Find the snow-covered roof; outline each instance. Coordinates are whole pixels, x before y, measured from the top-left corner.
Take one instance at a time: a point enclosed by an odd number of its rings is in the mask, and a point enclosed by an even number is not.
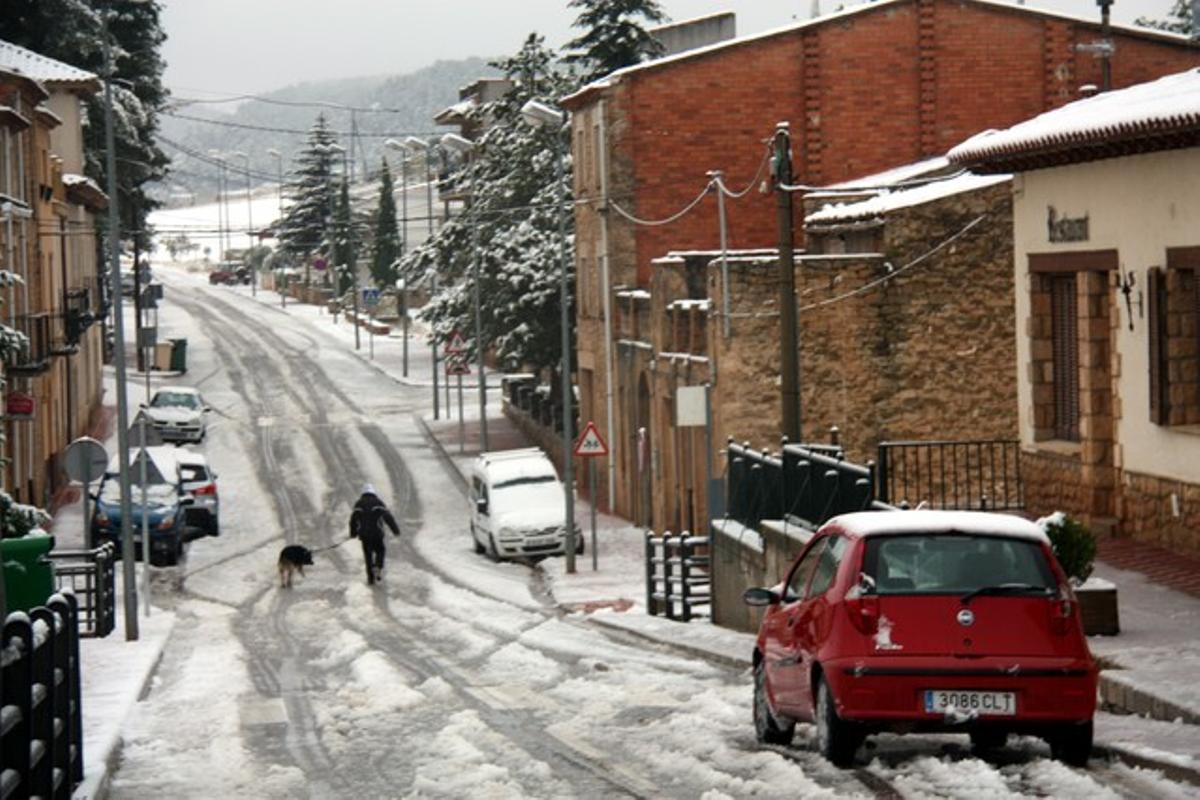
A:
[[[100,85],[99,79],[95,74],[56,60],[6,41],[0,40],[0,66],[17,71],[35,80],[51,86],[59,86],[71,88],[83,88],[98,92]]]
[[[885,191],[872,198],[852,203],[832,203],[805,217],[806,224],[824,224],[881,217],[898,209],[920,205],[957,194],[985,188],[1010,180],[1010,175],[981,175],[963,174],[940,181],[936,181],[913,188],[890,192]]]
[[[890,187],[949,167],[949,160],[944,156],[937,156],[916,162],[903,165],[848,181],[828,185],[823,189],[832,191],[845,190],[854,190],[864,188]],[[820,193],[809,193],[809,197]]]
[[[929,510],[906,510],[902,511],[879,511],[857,512],[841,515],[829,520],[828,525],[836,525],[851,535],[866,537],[887,534],[922,533],[948,533],[953,532],[1018,538],[1046,542],[1048,538],[1043,528],[1035,523],[1013,515],[990,512]]]
[[[434,116],[434,120],[440,124],[451,124],[462,119],[477,105],[474,98],[468,98],[452,105],[439,112]]]
[[[1079,100],[1045,113],[1003,130],[987,130],[972,137],[950,150],[950,162],[994,171],[1013,161],[1017,167],[1036,167],[1181,146],[1196,146],[1200,137],[1200,68],[1193,68],[1149,82]]]
[[[878,0],[874,2],[865,2],[811,19],[720,42],[618,69],[584,86],[572,94],[563,98],[561,102],[566,107],[588,95],[616,84],[625,76],[677,63],[688,59],[700,57],[731,48],[843,20],[850,17],[882,10],[894,6],[910,4],[916,0]],[[1009,12],[1066,20],[1099,28],[1100,20],[1026,5],[1014,5],[1011,0],[959,0],[963,3],[1000,9]],[[1131,25],[1111,23],[1110,27],[1114,32],[1146,38],[1155,38],[1187,44],[1189,36]]]

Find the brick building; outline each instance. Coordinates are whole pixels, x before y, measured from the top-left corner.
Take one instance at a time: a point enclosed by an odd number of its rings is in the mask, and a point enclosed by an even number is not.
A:
[[[1013,199],[1020,433],[1029,511],[1042,514],[1058,508],[1083,517],[1094,529],[1128,535],[1183,551],[1200,552],[1200,224],[1200,69],[1193,69],[1145,84],[1083,100],[1002,131],[977,136],[950,152],[950,159],[980,172],[1015,171]]]
[[[1101,63],[1075,47],[1101,38],[1100,23],[986,0],[884,0],[760,35],[744,37],[618,71],[563,100],[572,115],[575,192],[579,386],[581,420],[595,419],[608,436],[613,453],[600,502],[632,516],[637,490],[630,476],[616,474],[633,464],[639,425],[617,420],[617,410],[635,402],[644,375],[618,379],[615,291],[651,289],[654,260],[674,250],[714,250],[721,244],[717,205],[711,193],[687,214],[661,225],[632,224],[629,216],[648,222],[670,218],[703,192],[708,170],[721,170],[728,185],[747,194],[726,202],[728,246],[739,250],[777,245],[775,198],[753,190],[765,174],[765,140],[781,120],[791,124],[796,181],[806,184],[830,184],[940,154],[979,130],[1006,126],[1077,98],[1081,85],[1101,82]],[[1181,36],[1114,25],[1113,83],[1124,87],[1200,63],[1200,49]],[[760,362],[771,378],[777,373],[777,332],[763,329]],[[779,430],[779,398],[763,396],[758,411],[765,424]],[[709,308],[709,328],[719,323],[717,308]]]

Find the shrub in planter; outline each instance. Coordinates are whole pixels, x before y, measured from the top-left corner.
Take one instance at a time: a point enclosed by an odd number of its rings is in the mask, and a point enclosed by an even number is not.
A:
[[[1049,516],[1038,520],[1038,524],[1045,530],[1057,559],[1069,578],[1077,585],[1084,583],[1092,571],[1097,548],[1095,537],[1083,523],[1061,512],[1057,512]]]

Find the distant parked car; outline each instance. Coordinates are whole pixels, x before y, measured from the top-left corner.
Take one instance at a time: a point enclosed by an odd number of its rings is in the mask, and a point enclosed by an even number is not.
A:
[[[212,470],[207,459],[204,455],[185,448],[176,448],[175,457],[179,465],[181,483],[185,493],[194,499],[194,503],[186,509],[186,517],[188,525],[199,529],[209,536],[220,536],[219,517],[220,507],[216,472]]]
[[[746,590],[746,603],[765,608],[753,653],[755,733],[760,742],[789,744],[797,721],[815,722],[817,749],[837,766],[849,766],[865,737],[876,732],[959,732],[968,734],[977,751],[1002,747],[1011,733],[1045,738],[1056,758],[1073,765],[1085,765],[1091,750],[1098,675],[1084,635],[1076,599],[1043,531],[1033,523],[1007,515],[972,512],[880,511],[839,515],[820,528],[778,586]]]
[[[481,453],[472,466],[470,481],[471,516],[470,529],[476,553],[484,554],[493,559],[542,556],[566,553],[566,539],[563,515],[565,503],[564,489],[553,464],[543,452],[536,448]],[[576,525],[576,553],[583,553],[583,540]]]
[[[214,269],[208,273],[208,280],[211,285],[223,285],[232,283],[235,279],[235,275],[231,272],[221,269]]]
[[[177,564],[191,535],[185,512],[195,501],[184,491],[173,447],[147,447],[145,498],[140,485],[140,464],[137,447],[129,450],[132,485],[130,497],[132,532],[136,559],[142,558],[142,529],[144,516],[150,538],[150,564],[157,566],[172,566]],[[118,555],[122,555],[121,512],[118,456],[114,455],[94,497],[95,502],[91,522],[93,540],[97,545],[111,541]]]
[[[200,442],[205,438],[207,426],[205,415],[211,410],[204,402],[199,392],[195,388],[184,386],[163,386],[155,392],[149,404],[142,405],[163,441],[183,441]]]

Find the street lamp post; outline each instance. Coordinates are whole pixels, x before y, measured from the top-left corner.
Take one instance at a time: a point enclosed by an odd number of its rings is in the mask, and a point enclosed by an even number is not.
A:
[[[560,294],[562,339],[563,467],[565,495],[566,554],[566,571],[574,574],[576,546],[574,516],[573,447],[573,410],[570,370],[570,344],[567,245],[565,226],[565,212],[567,201],[564,179],[563,160],[564,156],[560,133],[566,121],[565,112],[531,99],[522,108],[522,117],[534,127],[547,127],[553,132],[559,197],[558,230],[560,241]]]
[[[210,150],[208,155],[217,161],[218,169],[217,194],[218,216],[218,253],[217,257],[218,269],[225,258],[225,251],[226,247],[225,232],[226,214],[224,200],[226,192],[225,165],[224,154],[216,150]]]
[[[386,139],[384,145],[400,154],[402,177],[402,210],[401,214],[402,228],[400,247],[400,254],[402,258],[406,254],[408,229],[407,192],[407,182],[408,152],[403,143],[393,139]],[[407,279],[401,278],[397,283],[397,287],[400,291],[400,303],[399,307],[402,324],[402,377],[408,377],[408,345],[409,323],[407,305]]]
[[[282,196],[283,186],[283,176],[282,155],[279,150],[270,147],[266,152],[273,157],[277,163],[278,184],[277,189],[278,213],[278,221],[276,224],[276,238],[278,243],[279,230],[282,226],[283,218],[283,200]],[[281,300],[281,306],[286,308],[286,286],[276,286],[277,291],[279,291]],[[283,276],[281,273],[279,276],[281,284],[283,281]]]
[[[474,312],[475,344],[477,355],[481,448],[482,453],[488,451],[488,430],[486,402],[487,382],[484,357],[485,353],[481,316],[481,255],[479,243],[479,208],[477,204],[476,185],[476,143],[450,132],[441,137],[443,145],[466,155],[469,162],[471,190],[472,242],[473,301]]]
[[[420,151],[424,153],[426,172],[426,191],[428,210],[428,236],[433,237],[432,173],[430,163],[431,145],[424,140],[414,136],[407,136],[403,142],[404,146],[412,152]],[[434,420],[439,418],[438,368],[437,339],[431,335],[431,355]],[[430,301],[436,296],[438,291],[438,277],[435,265],[431,278]]]
[[[229,155],[243,159],[245,164],[247,212],[248,216],[247,224],[248,247],[246,256],[247,264],[251,271],[251,278],[252,296],[256,296],[257,269],[254,265],[254,241],[252,209],[252,194],[250,164],[250,157],[244,152],[234,152]]]
[[[114,361],[117,389],[118,464],[121,516],[121,536],[123,559],[123,591],[126,640],[135,640],[139,637],[137,611],[136,578],[133,535],[131,524],[130,479],[128,459],[128,407],[121,278],[118,204],[119,196],[117,189],[112,84],[114,70],[109,35],[107,13],[101,13],[104,66],[105,132],[110,269],[114,324]]]

